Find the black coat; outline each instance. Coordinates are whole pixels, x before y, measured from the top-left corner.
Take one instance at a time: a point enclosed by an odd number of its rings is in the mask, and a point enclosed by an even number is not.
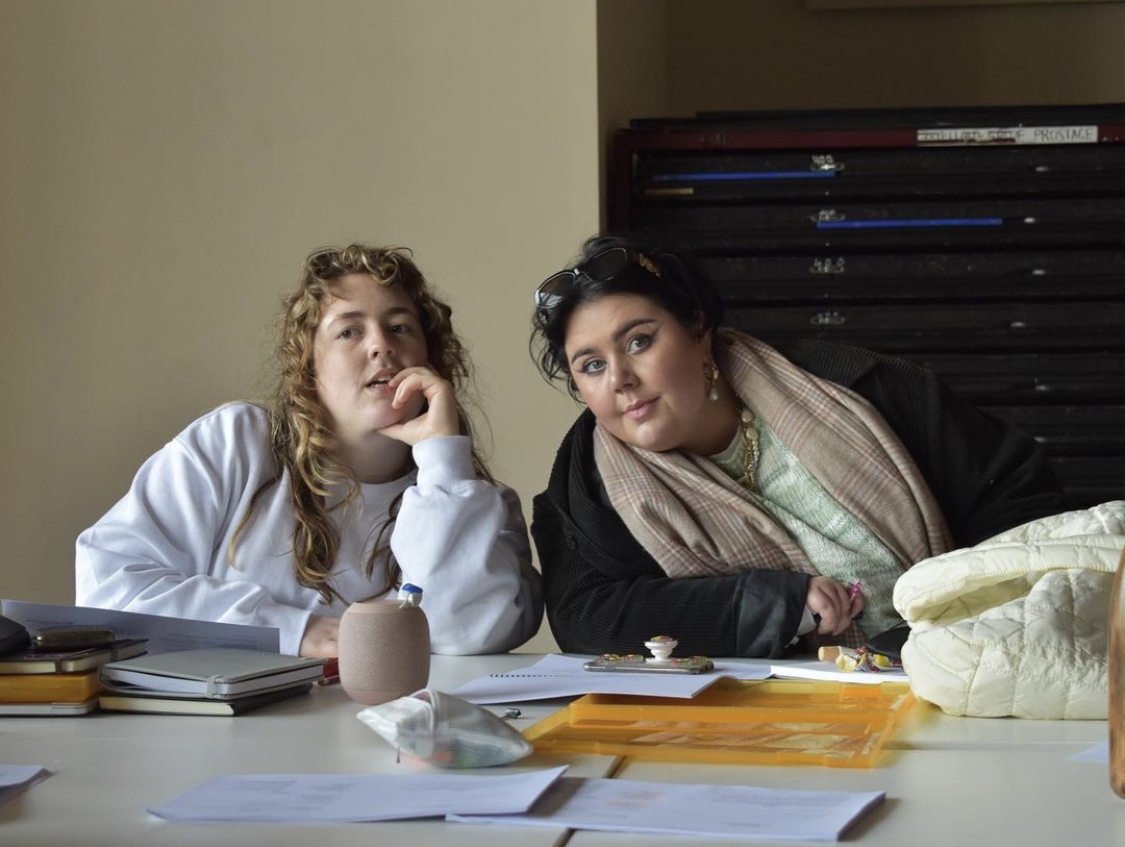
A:
[[[643,642],[657,634],[678,638],[677,655],[740,656],[780,656],[796,635],[806,604],[808,575],[785,571],[749,570],[736,575],[670,579],[631,534],[610,504],[594,460],[592,436],[595,420],[589,409],[579,417],[559,448],[547,490],[534,499],[531,533],[537,547],[545,584],[547,614],[554,637],[562,651],[588,654],[644,652]],[[1040,445],[1033,438],[961,401],[933,373],[908,362],[861,349],[807,341],[777,348],[804,370],[859,393],[880,412],[908,449],[945,515],[955,547],[965,547],[1017,525],[1061,510],[1061,492]]]

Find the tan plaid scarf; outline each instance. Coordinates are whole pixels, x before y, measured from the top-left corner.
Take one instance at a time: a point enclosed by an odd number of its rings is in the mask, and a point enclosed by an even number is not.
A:
[[[856,516],[894,553],[904,571],[917,561],[948,551],[951,544],[944,517],[926,483],[904,446],[876,410],[858,394],[801,370],[768,345],[744,334],[724,329],[715,335],[716,364],[739,398],[771,427],[778,437],[843,507]],[[595,429],[595,459],[613,506],[636,539],[671,577],[729,574],[756,568],[818,573],[791,536],[734,481],[708,459],[679,451],[658,453],[622,443],[600,426]]]

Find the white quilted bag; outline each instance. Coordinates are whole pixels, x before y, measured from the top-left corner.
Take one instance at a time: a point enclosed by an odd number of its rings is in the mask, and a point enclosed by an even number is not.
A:
[[[913,629],[901,655],[915,694],[954,715],[1056,719],[1106,719],[1108,706],[1107,623],[1113,578],[1125,544],[1125,501],[1112,501],[1089,509],[1055,515],[1017,527],[972,547],[956,550],[919,562],[899,578],[894,591],[894,606]]]

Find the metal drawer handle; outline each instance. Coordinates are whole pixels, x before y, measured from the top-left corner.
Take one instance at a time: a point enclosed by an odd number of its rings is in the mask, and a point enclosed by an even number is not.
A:
[[[814,315],[810,320],[810,324],[817,326],[838,326],[846,324],[846,317],[835,311],[830,312],[820,312]]]
[[[844,257],[840,257],[835,259],[815,259],[809,269],[810,273],[816,275],[824,275],[841,274],[845,272],[846,263]]]
[[[844,170],[845,166],[843,163],[837,163],[832,154],[818,154],[811,157],[811,161],[810,170],[817,171],[821,171],[838,172]]]

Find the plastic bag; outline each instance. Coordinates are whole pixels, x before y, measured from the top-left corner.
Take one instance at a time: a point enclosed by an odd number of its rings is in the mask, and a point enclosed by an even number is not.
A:
[[[442,767],[455,768],[489,767],[514,762],[527,756],[533,749],[529,742],[509,724],[489,711],[459,698],[433,689],[424,689],[411,695],[367,708],[358,713],[357,717],[396,748]]]

